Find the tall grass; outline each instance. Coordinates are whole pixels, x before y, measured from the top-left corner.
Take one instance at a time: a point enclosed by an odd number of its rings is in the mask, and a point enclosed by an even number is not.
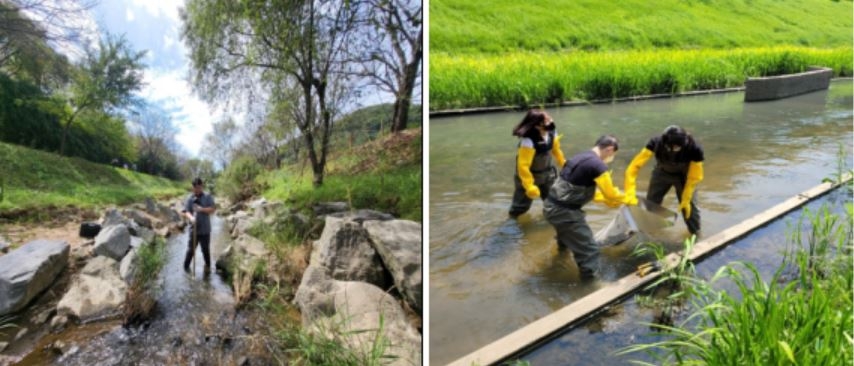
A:
[[[852,50],[850,46],[827,49],[787,46],[778,47],[744,48],[725,50],[687,50],[669,49],[642,51],[588,52],[512,52],[500,55],[452,55],[445,53],[432,53],[430,59],[430,110],[508,105],[525,107],[562,101],[607,99],[633,96],[741,86],[748,76],[764,76],[806,71],[807,66],[818,65],[833,68],[835,76],[852,76]]]
[[[127,294],[127,298],[124,310],[124,321],[126,325],[138,323],[147,319],[155,309],[157,294],[160,288],[158,280],[160,272],[166,261],[165,241],[158,236],[153,242],[144,244],[137,248],[136,266],[132,275],[132,279]]]
[[[652,355],[659,364],[716,365],[722,364],[743,365],[837,365],[850,364],[852,359],[852,326],[854,318],[854,264],[851,260],[852,240],[852,209],[849,201],[843,218],[823,206],[816,214],[806,210],[804,216],[812,228],[803,241],[800,233],[804,228],[798,225],[792,250],[769,281],[765,281],[753,264],[741,262],[732,263],[719,269],[709,283],[696,285],[698,292],[694,302],[695,312],[676,326],[652,325],[665,334],[664,341],[634,345],[621,350],[620,354],[643,351]],[[711,287],[720,281],[734,284],[734,292]],[[784,274],[793,270],[797,273],[793,278]],[[648,365],[643,361],[634,363]]]

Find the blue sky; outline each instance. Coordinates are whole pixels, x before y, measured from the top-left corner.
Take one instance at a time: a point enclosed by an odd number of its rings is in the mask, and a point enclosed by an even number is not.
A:
[[[91,14],[100,31],[124,35],[135,50],[147,50],[145,61],[148,67],[145,73],[144,81],[146,85],[140,94],[150,102],[158,104],[171,113],[174,122],[179,131],[175,138],[190,155],[197,155],[204,135],[211,130],[211,124],[222,116],[222,111],[212,107],[193,94],[191,86],[186,80],[189,66],[186,56],[186,49],[180,39],[180,21],[178,8],[183,5],[183,1],[167,0],[102,0]]]
[[[205,134],[212,130],[212,123],[223,118],[223,110],[208,104],[193,94],[191,84],[187,81],[189,66],[186,49],[180,38],[181,21],[179,15],[179,7],[183,7],[184,0],[100,0],[96,7],[90,10],[90,18],[81,20],[91,31],[92,35],[107,32],[114,35],[124,35],[135,51],[148,51],[145,60],[147,67],[144,78],[145,85],[140,95],[149,102],[157,105],[168,112],[178,130],[176,140],[190,156],[198,156]],[[367,91],[363,90],[362,99],[353,104],[363,106],[386,102],[390,103],[394,100],[389,94],[377,91]],[[245,113],[232,113],[236,122],[242,124]],[[59,49],[74,58],[75,51],[59,45]],[[420,89],[415,96],[415,100],[420,102]],[[90,42],[96,42],[97,37],[90,36]],[[52,0],[61,3],[71,0]]]

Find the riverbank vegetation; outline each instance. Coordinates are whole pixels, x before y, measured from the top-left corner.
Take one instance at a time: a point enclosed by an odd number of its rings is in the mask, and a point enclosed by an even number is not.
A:
[[[601,3],[548,1],[535,3],[500,1],[484,6],[455,1],[440,0],[431,3],[430,110],[493,106],[527,106],[573,100],[584,101],[632,96],[740,86],[748,76],[762,76],[804,71],[810,64],[832,67],[836,76],[852,76],[851,1],[811,1],[668,1],[651,3],[637,0],[609,4]]]
[[[854,263],[851,262],[854,207],[849,200],[840,211],[825,205],[815,211],[804,209],[803,214],[791,231],[789,247],[782,263],[770,278],[764,278],[752,263],[738,262],[721,267],[709,281],[691,280],[692,293],[691,313],[676,324],[650,324],[663,335],[663,340],[654,343],[633,345],[624,349],[619,353],[647,352],[660,364],[781,364],[828,365],[845,364],[852,359],[850,326],[854,320]]]

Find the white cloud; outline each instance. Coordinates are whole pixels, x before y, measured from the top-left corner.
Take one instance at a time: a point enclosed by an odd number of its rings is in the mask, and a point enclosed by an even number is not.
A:
[[[144,8],[146,12],[156,18],[166,17],[176,22],[180,20],[178,11],[179,3],[173,0],[133,0],[133,3],[136,7],[140,7]]]
[[[174,111],[172,115],[173,121],[180,132],[174,137],[192,156],[198,156],[204,136],[212,130],[212,123],[222,117],[222,112],[213,108],[203,101],[193,95],[191,88],[187,81],[183,78],[186,73],[185,69],[176,69],[168,71],[156,70],[149,70],[145,75],[144,80],[147,84],[140,95],[149,100],[162,102],[168,110]]]
[[[132,22],[135,18],[133,11],[129,8],[127,8],[126,11],[126,19],[128,22]]]
[[[169,34],[164,34],[163,40],[164,44],[163,48],[167,50],[173,46],[177,43],[175,39],[174,38],[169,36]]]

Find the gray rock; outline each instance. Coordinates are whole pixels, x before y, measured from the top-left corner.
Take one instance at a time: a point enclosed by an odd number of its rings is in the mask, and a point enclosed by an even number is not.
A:
[[[346,281],[358,281],[370,283],[384,288],[388,285],[380,257],[371,244],[367,231],[358,223],[345,219],[339,219],[327,215],[325,226],[320,238],[313,243],[310,265],[320,266],[326,269],[331,279]]]
[[[36,325],[40,325],[46,323],[49,318],[54,314],[55,314],[55,309],[48,309],[44,311],[43,311],[31,318],[31,322]]]
[[[145,200],[145,208],[148,213],[153,215],[154,214],[158,213],[158,209],[156,203],[152,197],[146,197]]]
[[[94,245],[95,241],[94,239],[90,239],[85,241],[82,243],[82,246],[89,246]]]
[[[236,238],[246,234],[249,229],[258,222],[253,218],[239,218],[235,224],[233,229],[231,232],[232,237]]]
[[[7,342],[0,342],[0,353],[2,353],[8,347],[9,343]]]
[[[127,228],[123,225],[113,225],[105,228],[96,236],[93,251],[94,255],[99,256],[107,256],[115,260],[120,260],[126,254],[130,247],[130,234]]]
[[[248,203],[247,207],[250,208],[254,210],[267,204],[267,200],[265,198],[261,197],[261,198],[255,200]]]
[[[8,253],[11,244],[6,238],[1,235],[0,236],[0,252],[4,253]]]
[[[154,237],[158,235],[153,232],[155,231],[148,228],[142,227],[137,231],[137,233],[142,240],[142,241],[146,243],[150,243],[154,242]],[[133,243],[130,244],[133,245]]]
[[[111,226],[126,224],[127,221],[117,209],[112,208],[105,211],[104,216],[102,217],[100,222],[102,227],[102,231],[108,227]]]
[[[22,309],[42,291],[48,288],[67,265],[70,251],[70,246],[64,241],[36,240],[28,243],[5,255],[0,257],[0,295],[0,315],[11,313]]]
[[[342,344],[357,354],[368,355],[377,337],[377,332],[382,332],[383,338],[390,341],[384,353],[394,357],[386,365],[421,365],[421,335],[410,325],[404,312],[393,297],[376,286],[360,282],[332,281],[329,294],[325,299],[327,304],[315,304],[330,310],[333,314],[329,316],[319,316],[303,326],[317,334],[332,339],[343,339]]]
[[[158,211],[160,216],[165,220],[172,223],[181,221],[181,218],[179,214],[171,208],[161,204],[158,204]]]
[[[119,268],[119,272],[120,276],[126,283],[130,284],[135,270],[138,265],[137,247],[132,247],[128,254],[124,256],[120,263]]]
[[[142,238],[135,236],[131,236],[130,239],[130,244],[131,248],[138,248],[146,243]]]
[[[315,204],[312,208],[316,216],[321,216],[330,214],[338,212],[348,211],[350,209],[349,205],[345,202],[325,202],[321,203]]]
[[[83,322],[96,319],[117,315],[126,297],[127,286],[119,275],[118,262],[109,257],[99,256],[90,260],[80,273],[73,281],[68,291],[59,302],[57,308],[57,315],[73,315]]]
[[[412,306],[419,311],[423,310],[422,275],[422,226],[418,223],[406,220],[394,220],[390,221],[366,221],[363,225],[367,231],[374,247],[380,255],[385,266],[390,272],[398,289]]]
[[[275,215],[284,208],[284,203],[276,201],[271,201],[273,202],[268,202],[256,208],[254,214],[255,219],[261,221],[268,217]]]
[[[141,227],[144,227],[149,229],[153,228],[151,219],[147,217],[144,213],[138,210],[132,209],[128,209],[123,212],[125,216],[132,220]]]
[[[22,339],[28,332],[28,328],[21,328],[16,335],[13,340],[13,342],[16,342]]]
[[[63,315],[57,315],[52,318],[50,324],[52,330],[54,331],[58,331],[64,328],[67,323],[68,323],[68,319],[67,316]]]

